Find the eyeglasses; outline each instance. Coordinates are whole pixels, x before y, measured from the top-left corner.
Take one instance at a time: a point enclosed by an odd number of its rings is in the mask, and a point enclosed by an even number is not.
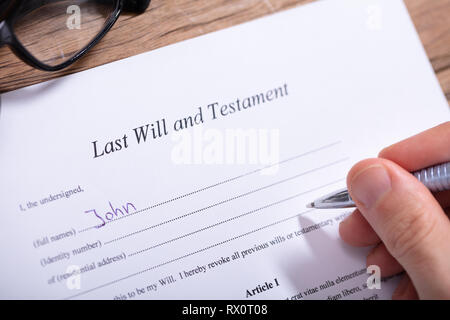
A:
[[[15,55],[31,66],[46,71],[58,71],[72,64],[83,56],[95,45],[99,42],[112,27],[123,10],[138,13],[145,11],[151,0],[9,0],[0,2],[0,45],[6,44],[11,48]]]

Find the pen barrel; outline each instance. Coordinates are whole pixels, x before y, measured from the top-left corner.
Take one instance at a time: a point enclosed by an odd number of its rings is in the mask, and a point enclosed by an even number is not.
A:
[[[443,191],[446,190],[450,190],[450,162],[414,172],[413,174],[416,178],[424,184],[427,188],[433,192]]]

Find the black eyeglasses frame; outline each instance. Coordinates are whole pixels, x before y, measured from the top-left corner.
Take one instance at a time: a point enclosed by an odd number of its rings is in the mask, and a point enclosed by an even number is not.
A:
[[[114,0],[114,11],[105,23],[103,30],[95,37],[82,49],[71,58],[60,64],[54,66],[48,65],[33,56],[21,43],[16,36],[13,29],[14,22],[22,4],[25,0],[16,0],[11,11],[8,14],[5,20],[0,22],[0,46],[4,44],[8,45],[15,55],[20,59],[29,65],[40,70],[52,72],[61,70],[69,66],[81,58],[95,46],[106,34],[114,25],[122,11],[124,4],[124,0]]]

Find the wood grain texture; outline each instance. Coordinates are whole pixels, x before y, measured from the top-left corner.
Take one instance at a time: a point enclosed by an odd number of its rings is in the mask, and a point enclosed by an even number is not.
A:
[[[316,0],[153,0],[149,8],[143,15],[122,15],[114,27],[98,45],[85,57],[68,69],[55,73],[49,73],[33,69],[16,58],[7,47],[0,48],[0,93],[12,90],[90,68],[152,50],[177,42],[238,24],[279,11],[307,3]],[[450,0],[404,0],[412,17],[426,51],[448,100],[450,102]]]

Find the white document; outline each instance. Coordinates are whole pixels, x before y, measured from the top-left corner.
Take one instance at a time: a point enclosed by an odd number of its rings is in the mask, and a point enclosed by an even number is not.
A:
[[[323,0],[124,60],[3,95],[0,118],[0,245],[1,251],[0,298],[133,299],[389,299],[399,277],[382,280],[380,289],[368,289],[365,257],[370,248],[354,248],[343,243],[338,234],[338,224],[351,210],[322,211],[306,209],[306,203],[344,186],[346,174],[354,163],[364,158],[376,156],[383,147],[450,119],[449,108],[402,0],[388,0]]]

